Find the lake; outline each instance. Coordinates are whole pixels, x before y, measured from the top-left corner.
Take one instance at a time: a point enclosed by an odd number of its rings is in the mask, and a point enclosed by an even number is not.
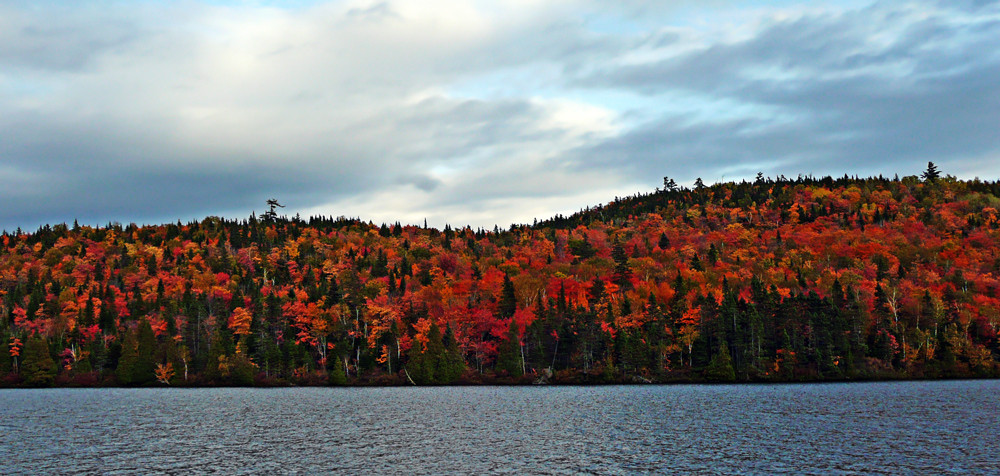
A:
[[[549,474],[681,472],[716,473],[926,473],[999,474],[1000,468],[1000,380],[763,385],[707,385],[551,387],[467,387],[215,389],[0,389],[0,427],[5,441],[0,449],[0,474],[101,472],[110,474],[216,472],[227,474],[266,473],[545,473]]]

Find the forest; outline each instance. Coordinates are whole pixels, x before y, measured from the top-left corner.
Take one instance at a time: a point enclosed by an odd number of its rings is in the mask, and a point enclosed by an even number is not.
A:
[[[274,209],[243,219],[209,217],[200,221],[158,225],[46,225],[33,232],[4,232],[0,238],[0,334],[7,340],[0,356],[0,387],[99,386],[558,384],[835,381],[881,379],[998,377],[1000,312],[1000,181],[959,180],[930,165],[922,174],[902,177],[780,177],[682,187],[666,177],[662,189],[624,197],[565,216],[492,230],[376,223],[350,218],[279,216]]]

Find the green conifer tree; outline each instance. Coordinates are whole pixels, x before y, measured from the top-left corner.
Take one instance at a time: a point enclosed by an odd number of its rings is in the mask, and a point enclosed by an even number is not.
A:
[[[138,333],[136,329],[131,329],[126,332],[125,337],[121,345],[121,354],[118,360],[116,375],[119,383],[123,385],[131,385],[135,383],[136,369],[138,366],[139,355],[138,350]]]
[[[21,372],[26,383],[31,386],[38,387],[46,387],[51,386],[54,381],[56,373],[56,365],[49,351],[48,344],[44,338],[36,336],[29,339],[25,346],[21,368]]]
[[[0,348],[0,376],[3,376],[13,372],[13,361],[9,353],[4,351],[5,349]]]
[[[735,381],[735,373],[732,364],[732,360],[726,343],[722,343],[719,350],[711,360],[705,371],[705,378],[710,381],[721,382],[730,382]]]
[[[449,383],[445,378],[441,371],[444,366],[442,365],[445,355],[445,351],[442,338],[442,335],[438,326],[433,321],[427,335],[428,341],[424,352],[429,372],[429,376],[428,383],[438,384]]]
[[[505,274],[503,284],[499,306],[499,317],[505,319],[512,318],[516,310],[516,305],[517,303],[514,286],[509,276]]]
[[[156,338],[148,319],[141,319],[138,327],[137,336],[136,356],[137,356],[132,382],[138,385],[150,383],[156,380],[155,372],[156,364],[154,356],[157,345]]]
[[[405,367],[405,371],[409,378],[416,384],[421,385],[431,383],[433,379],[433,367],[428,364],[428,359],[422,343],[418,340],[414,340],[410,348],[407,353],[408,361]]]
[[[347,379],[344,367],[344,363],[339,354],[333,353],[329,356],[332,360],[328,374],[329,384],[336,386],[342,386],[347,384]]]
[[[462,376],[465,370],[465,362],[463,358],[456,337],[449,323],[446,327],[442,340],[445,350],[444,358],[440,367],[441,376],[440,377],[442,383],[452,383]]]
[[[940,176],[940,172],[937,167],[933,162],[928,162],[927,169],[920,176],[928,182],[935,182]]]
[[[519,335],[519,329],[515,321],[511,319],[505,341],[502,342],[499,351],[497,361],[497,370],[502,371],[513,377],[518,378],[522,376],[524,372],[522,362],[522,358]]]
[[[204,374],[207,379],[219,383],[227,383],[230,376],[230,371],[228,359],[232,353],[231,347],[232,343],[231,333],[223,326],[219,326],[214,334],[211,346],[205,364]]]

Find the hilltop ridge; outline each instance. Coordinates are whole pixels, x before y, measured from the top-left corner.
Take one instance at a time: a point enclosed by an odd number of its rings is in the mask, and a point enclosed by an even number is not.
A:
[[[3,233],[0,244],[0,327],[11,351],[0,355],[0,371],[7,385],[422,384],[460,382],[547,382],[790,381],[998,376],[1000,310],[1000,183],[941,176],[931,164],[922,177],[764,178],[683,188],[664,178],[664,189],[622,198],[572,214],[503,230],[375,224],[348,218],[263,216],[237,220],[212,217],[197,222],[144,226],[44,226],[34,233]]]

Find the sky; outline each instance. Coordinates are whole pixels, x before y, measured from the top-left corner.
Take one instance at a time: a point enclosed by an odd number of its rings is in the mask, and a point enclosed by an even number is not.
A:
[[[531,0],[311,1],[0,1],[0,229],[33,231],[43,224],[155,224],[220,216],[239,219],[264,212],[267,198],[278,198],[287,214],[359,217],[371,221],[492,228],[565,214],[661,186],[665,175],[688,187],[699,176],[707,183],[780,175],[918,175],[932,160],[942,172],[962,178],[1000,179],[1000,2],[967,0],[799,2]]]

